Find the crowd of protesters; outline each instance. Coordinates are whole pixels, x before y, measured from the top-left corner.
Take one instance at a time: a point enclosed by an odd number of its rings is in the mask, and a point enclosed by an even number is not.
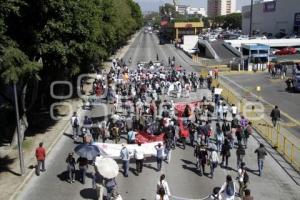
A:
[[[138,132],[144,132],[150,135],[157,136],[164,134],[163,140],[155,146],[156,151],[157,171],[161,171],[164,159],[167,163],[171,163],[171,152],[176,148],[185,149],[187,143],[194,148],[195,163],[200,176],[204,175],[214,178],[214,173],[218,166],[225,168],[235,167],[229,165],[229,160],[234,150],[237,158],[236,165],[239,189],[237,190],[231,176],[227,176],[226,181],[216,194],[225,194],[225,199],[233,199],[236,193],[242,198],[246,199],[244,194],[248,196],[250,192],[248,188],[249,182],[245,159],[248,140],[253,131],[251,122],[244,117],[240,116],[236,105],[228,105],[219,94],[215,94],[215,89],[213,85],[213,79],[218,79],[218,71],[214,70],[205,77],[192,72],[185,71],[182,67],[166,66],[151,62],[138,64],[136,69],[129,69],[122,60],[114,60],[108,73],[98,71],[92,86],[91,94],[95,97],[88,100],[90,109],[95,101],[104,100],[111,109],[111,117],[106,120],[94,121],[85,115],[82,123],[77,113],[74,113],[71,119],[71,123],[73,130],[73,138],[76,143],[81,134],[84,143],[90,144],[94,141],[100,141],[104,143],[110,140],[116,143],[121,143],[121,137],[126,137],[128,144],[135,143]],[[135,159],[137,176],[143,171],[143,163],[145,156],[143,152],[143,145],[140,141],[138,147],[131,153],[123,142],[120,154],[124,176],[128,177],[130,159]],[[156,199],[168,199],[172,196],[164,175],[162,175],[158,184]],[[107,191],[107,199],[121,199],[120,195],[115,191],[117,184],[114,178],[110,180],[103,180]],[[75,179],[74,175],[76,163],[72,153],[67,158],[69,183],[73,183]],[[262,175],[263,163],[266,151],[262,143],[256,151],[258,160],[259,175]],[[88,160],[80,157],[77,161],[81,174],[80,179],[84,184],[88,164]],[[191,93],[198,91],[202,88],[207,88],[210,92],[193,102],[186,103]],[[180,108],[176,106],[175,99],[185,99]],[[95,184],[97,181],[97,175],[95,175]]]

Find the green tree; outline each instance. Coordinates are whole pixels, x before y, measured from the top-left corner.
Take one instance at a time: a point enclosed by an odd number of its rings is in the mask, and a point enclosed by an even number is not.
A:
[[[233,14],[226,15],[224,20],[224,24],[223,27],[229,27],[231,29],[237,29],[235,28],[241,29],[242,27],[242,14],[240,13],[231,13]]]
[[[164,16],[168,16],[173,17],[175,18],[177,15],[174,5],[167,3],[162,6],[161,7],[160,5],[159,12],[162,17]]]
[[[0,74],[2,86],[6,87],[7,83],[11,81],[18,81],[21,88],[28,88],[25,90],[31,90],[37,87],[26,87],[31,79],[29,75],[37,75],[41,78],[38,97],[44,96],[48,99],[50,83],[54,80],[69,80],[76,77],[78,74],[89,71],[91,65],[101,66],[102,60],[106,59],[119,48],[126,43],[130,35],[140,28],[143,22],[142,14],[139,5],[132,0],[12,0],[0,0],[0,54],[2,62],[0,70]],[[43,66],[37,63],[38,60],[42,61]]]

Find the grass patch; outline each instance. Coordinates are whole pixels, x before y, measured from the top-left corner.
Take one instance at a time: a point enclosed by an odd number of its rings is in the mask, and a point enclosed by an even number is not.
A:
[[[28,150],[32,147],[33,143],[32,139],[30,138],[25,138],[27,139],[23,141],[23,145],[22,145],[24,150]]]

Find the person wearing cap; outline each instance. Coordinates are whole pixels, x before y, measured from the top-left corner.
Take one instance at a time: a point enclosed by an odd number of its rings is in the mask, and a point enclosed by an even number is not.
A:
[[[67,169],[69,177],[69,183],[75,182],[75,164],[76,164],[75,160],[73,156],[73,153],[69,153],[69,154],[66,160],[67,165]]]
[[[122,148],[120,152],[120,157],[122,161],[123,167],[123,172],[125,177],[128,177],[129,165],[130,157],[130,153],[128,149],[127,148],[125,143],[123,143],[122,146]]]

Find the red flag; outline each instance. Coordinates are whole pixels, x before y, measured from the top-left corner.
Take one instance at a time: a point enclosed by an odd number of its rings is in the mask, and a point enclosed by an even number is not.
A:
[[[155,136],[157,135],[151,135],[147,133],[139,131],[137,135],[136,136],[135,142],[138,143],[142,143],[140,144],[154,142],[163,141],[164,137],[164,133],[160,133],[162,134]]]

